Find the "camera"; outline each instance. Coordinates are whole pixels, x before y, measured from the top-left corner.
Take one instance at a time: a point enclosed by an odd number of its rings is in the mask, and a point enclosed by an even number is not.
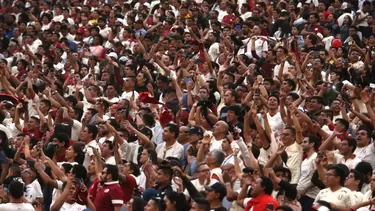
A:
[[[212,103],[210,101],[206,100],[202,100],[198,102],[197,106],[201,106],[203,108],[211,107]]]

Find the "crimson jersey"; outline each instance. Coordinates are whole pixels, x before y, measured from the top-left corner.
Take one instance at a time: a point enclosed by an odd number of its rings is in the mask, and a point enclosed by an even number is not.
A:
[[[96,210],[109,211],[113,211],[115,207],[121,207],[124,203],[124,194],[120,186],[118,181],[114,181],[112,182],[108,182],[106,183],[98,189],[94,202],[94,204],[96,208]]]

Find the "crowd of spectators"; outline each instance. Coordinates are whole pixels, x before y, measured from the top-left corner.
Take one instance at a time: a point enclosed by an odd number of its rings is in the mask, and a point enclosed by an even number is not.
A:
[[[367,0],[130,0],[0,0],[0,211],[83,211],[212,211],[328,211],[375,210],[375,110],[375,2]]]

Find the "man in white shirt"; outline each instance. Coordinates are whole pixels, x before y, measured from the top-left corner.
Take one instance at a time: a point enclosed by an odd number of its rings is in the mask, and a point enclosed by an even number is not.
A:
[[[312,135],[305,138],[302,142],[301,146],[307,157],[303,161],[301,167],[301,175],[297,185],[297,192],[300,197],[299,201],[302,207],[302,210],[310,210],[313,204],[314,200],[320,190],[314,185],[311,182],[312,177],[316,169],[315,160],[317,156],[316,152],[319,146],[320,139],[316,136]]]
[[[108,140],[105,140],[101,148],[102,156],[105,160],[106,164],[116,165],[116,162],[114,156],[113,145],[112,141]]]
[[[74,198],[76,191],[80,190],[76,190],[76,186],[74,185],[74,181],[68,180],[63,192],[62,193],[56,200],[52,205],[50,210],[53,211],[81,211],[87,208],[94,208],[94,206],[88,196],[87,201],[87,207],[84,205],[78,204],[76,201],[78,200]]]
[[[170,123],[164,127],[163,134],[163,138],[164,142],[158,145],[155,150],[159,159],[164,159],[167,157],[174,157],[182,161],[184,157],[184,149],[182,145],[178,143],[177,139],[179,134],[179,128],[176,124]]]
[[[246,52],[240,50],[238,54],[238,55],[241,54],[245,53],[250,59],[253,58],[251,51],[252,47],[252,43],[251,39],[255,38],[255,48],[256,54],[260,57],[262,57],[262,53],[266,51],[268,51],[268,43],[266,39],[262,37],[258,37],[261,35],[261,28],[257,25],[256,24],[253,28],[253,36],[252,38],[248,38],[242,41],[245,46],[246,50]]]
[[[297,128],[289,127],[285,127],[283,132],[281,135],[281,140],[285,147],[286,145],[285,152],[287,153],[288,157],[287,164],[286,162],[287,167],[291,170],[292,175],[291,184],[297,184],[299,180],[301,173],[301,166],[302,162],[303,154],[302,148],[300,144],[302,142],[301,137],[299,134],[302,131],[296,131]]]
[[[345,175],[344,170],[340,167],[336,165],[329,167],[326,174],[326,186],[329,187],[320,191],[315,199],[315,203],[320,200],[329,202],[334,205],[340,207],[350,207],[354,205],[355,205],[355,198],[350,189],[343,187],[345,179]]]
[[[37,179],[36,178],[37,175],[35,171],[30,168],[28,168],[23,171],[21,175],[22,179],[25,183],[25,196],[27,200],[31,203],[36,203],[34,202],[39,201],[41,204],[43,200],[43,193],[41,189],[41,187]]]
[[[357,142],[357,146],[353,154],[358,158],[363,161],[370,163],[373,169],[375,169],[375,148],[374,146],[375,142],[372,144],[370,143],[371,139],[371,134],[372,136],[371,130],[369,130],[365,127],[359,127],[357,131],[357,136],[356,138]]]
[[[20,211],[18,210],[27,211],[33,211],[35,210],[31,203],[25,203],[23,202],[24,190],[24,184],[18,181],[12,181],[9,185],[9,191],[10,203],[0,204],[0,210],[13,211]]]
[[[98,144],[95,140],[98,132],[98,128],[96,126],[92,125],[87,125],[85,129],[81,132],[80,137],[81,141],[85,142],[86,143],[84,148],[83,150],[85,154],[84,163],[83,161],[83,166],[87,169],[90,164],[91,160],[93,159],[94,155],[93,149],[90,147],[96,148],[100,154],[100,148]]]

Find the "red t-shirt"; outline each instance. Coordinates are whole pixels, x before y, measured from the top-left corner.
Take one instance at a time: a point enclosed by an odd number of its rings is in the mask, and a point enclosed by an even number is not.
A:
[[[95,179],[91,184],[88,190],[88,196],[92,202],[93,201],[94,201],[97,194],[97,192],[99,185],[99,180],[97,179]]]
[[[108,182],[103,185],[103,186],[99,187],[94,201],[94,204],[97,210],[110,211],[114,211],[115,206],[116,207],[121,207],[124,203],[124,194],[117,180],[112,182]]]
[[[134,189],[137,188],[137,184],[135,178],[132,176],[126,176],[126,183],[122,184],[121,185],[122,190],[124,194],[124,203],[127,203],[133,196]]]
[[[39,141],[41,140],[43,136],[42,132],[38,129],[33,132],[30,132],[27,128],[23,128],[23,131],[22,132],[26,135],[31,135],[29,136],[33,137]]]
[[[250,201],[248,201],[246,206],[245,211],[249,211],[252,207],[252,211],[263,211],[267,210],[267,206],[270,202],[271,203],[274,205],[274,211],[279,205],[279,203],[270,195],[264,194],[255,198],[250,199]]]
[[[237,17],[233,14],[229,14],[231,15],[225,15],[223,18],[222,23],[226,25],[232,25],[236,18]]]

